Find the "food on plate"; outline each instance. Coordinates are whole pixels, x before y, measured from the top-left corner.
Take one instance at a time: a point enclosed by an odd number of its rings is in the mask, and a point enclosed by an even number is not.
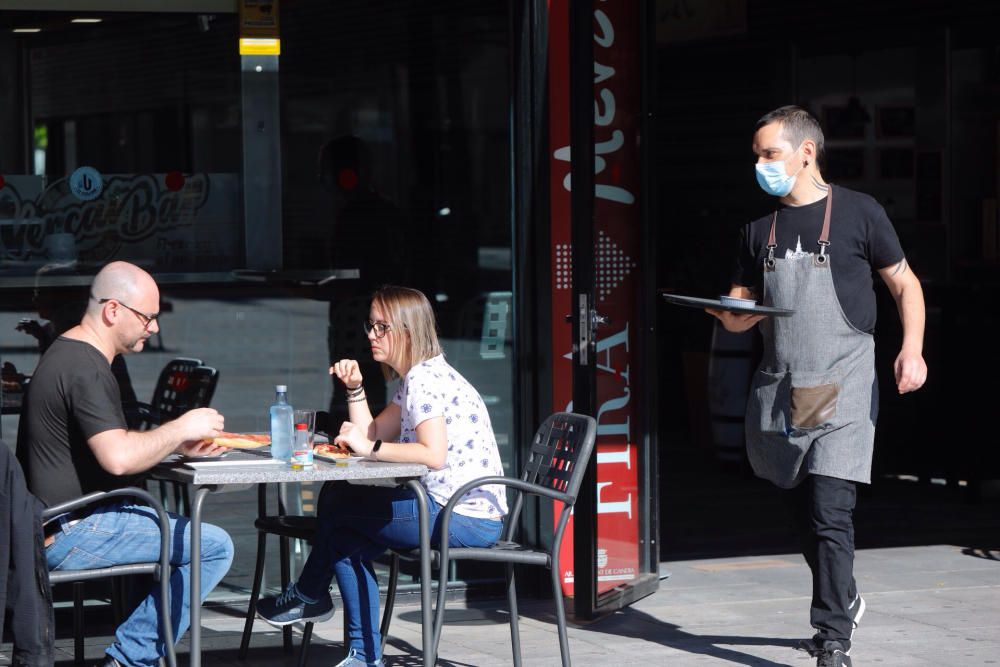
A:
[[[221,432],[220,435],[212,439],[213,444],[224,447],[239,449],[255,449],[266,446],[270,444],[270,436],[266,434],[241,434],[225,432]]]
[[[338,444],[329,443],[327,444],[318,444],[314,446],[314,455],[327,457],[330,458],[347,458],[355,455],[353,453],[350,449]]]

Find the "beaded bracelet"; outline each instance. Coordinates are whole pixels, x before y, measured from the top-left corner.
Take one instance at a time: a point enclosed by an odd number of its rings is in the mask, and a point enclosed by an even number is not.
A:
[[[364,393],[364,389],[363,385],[359,385],[354,388],[347,388],[346,395],[347,398],[355,398],[359,396]]]
[[[361,398],[349,398],[345,401],[348,403],[355,403],[366,402],[367,399],[363,397],[359,397]]]

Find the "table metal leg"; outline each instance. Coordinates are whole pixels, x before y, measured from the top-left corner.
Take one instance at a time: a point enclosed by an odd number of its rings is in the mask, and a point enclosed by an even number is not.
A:
[[[428,499],[426,492],[422,484],[417,480],[408,480],[405,485],[414,491],[417,498],[418,505],[420,541],[420,561],[423,661],[424,667],[430,667],[435,664],[436,656],[434,656],[432,597],[431,591],[432,585],[430,550],[430,536],[431,532],[429,522]]]
[[[190,518],[191,542],[190,606],[189,612],[190,626],[190,667],[200,667],[201,663],[201,526],[202,507],[205,499],[214,487],[197,485],[191,507]]]

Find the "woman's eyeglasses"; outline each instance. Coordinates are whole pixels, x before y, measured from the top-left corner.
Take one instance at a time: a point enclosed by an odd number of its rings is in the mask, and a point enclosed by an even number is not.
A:
[[[374,322],[370,320],[366,320],[363,325],[366,335],[374,331],[376,339],[382,339],[387,333],[393,329],[389,323],[381,322]]]

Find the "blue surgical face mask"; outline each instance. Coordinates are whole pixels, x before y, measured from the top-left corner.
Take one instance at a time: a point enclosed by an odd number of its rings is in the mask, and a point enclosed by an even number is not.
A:
[[[804,163],[795,174],[787,175],[784,159],[768,162],[755,164],[756,176],[759,185],[767,194],[779,197],[783,197],[790,193],[794,186],[798,174]]]

